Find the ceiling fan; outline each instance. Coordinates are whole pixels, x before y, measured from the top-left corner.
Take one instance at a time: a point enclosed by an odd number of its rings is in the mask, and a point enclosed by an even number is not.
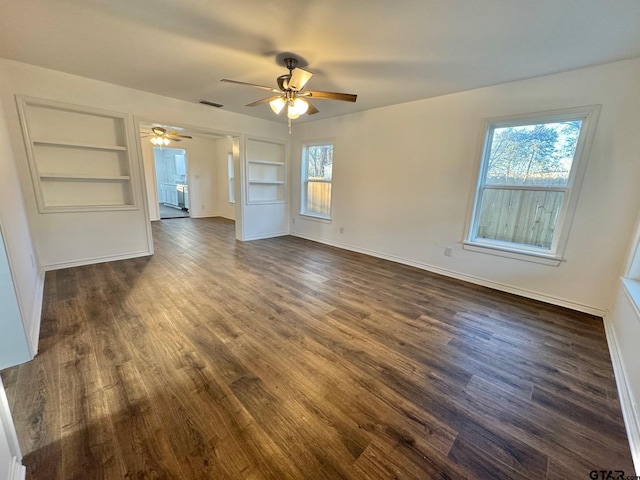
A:
[[[160,127],[152,127],[150,132],[142,132],[146,134],[141,136],[144,138],[151,137],[150,142],[158,146],[165,146],[169,145],[171,141],[180,141],[183,139],[192,139],[193,137],[186,135],[181,135],[176,132],[167,132],[166,128]]]
[[[314,74],[297,67],[298,60],[294,58],[284,58],[284,64],[290,73],[277,77],[277,88],[260,85],[228,79],[222,79],[220,81],[249,86],[269,91],[277,95],[271,96],[246,105],[251,107],[269,103],[274,113],[279,114],[286,108],[290,126],[290,121],[306,113],[310,115],[320,112],[308,99],[325,99],[352,102],[356,102],[357,95],[352,94],[310,90],[303,91],[306,84]]]

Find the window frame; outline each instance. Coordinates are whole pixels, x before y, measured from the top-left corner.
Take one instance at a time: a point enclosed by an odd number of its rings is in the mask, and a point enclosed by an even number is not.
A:
[[[470,209],[463,244],[463,249],[543,264],[557,266],[564,260],[564,254],[577,204],[580,189],[590,154],[595,128],[601,107],[597,105],[484,119],[482,133],[475,176],[475,186],[474,193],[470,200]],[[563,191],[564,195],[560,211],[554,232],[551,248],[547,249],[534,246],[478,237],[477,233],[480,219],[483,191],[487,189],[486,176],[494,131],[499,128],[571,121],[581,120],[582,124],[566,186],[551,186],[547,187],[536,185],[491,185],[488,189],[500,189],[536,191]]]
[[[235,170],[233,154],[232,152],[229,152],[227,158],[227,166],[228,188],[228,204],[235,204]]]
[[[329,202],[328,215],[324,215],[313,212],[308,212],[306,208],[308,201],[308,186],[309,182],[308,175],[308,163],[307,159],[309,147],[318,146],[324,146],[331,145],[333,152],[333,160],[335,163],[335,142],[331,139],[307,141],[302,144],[301,161],[301,196],[300,215],[323,221],[330,222],[332,219],[331,215],[332,211],[333,197],[333,165],[332,169],[331,181],[321,180],[313,180],[312,183],[327,183],[331,184],[331,194]]]

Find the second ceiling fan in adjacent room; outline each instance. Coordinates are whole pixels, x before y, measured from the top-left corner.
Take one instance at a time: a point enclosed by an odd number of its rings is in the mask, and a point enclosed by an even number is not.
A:
[[[142,138],[146,138],[150,137],[150,142],[157,146],[165,146],[169,145],[171,141],[180,141],[183,139],[192,139],[193,137],[186,135],[182,135],[175,132],[168,132],[165,128],[156,126],[151,128],[151,131],[144,131],[140,132],[143,133]]]

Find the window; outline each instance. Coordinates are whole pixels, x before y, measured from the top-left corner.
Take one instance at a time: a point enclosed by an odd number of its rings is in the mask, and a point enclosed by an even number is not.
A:
[[[304,145],[302,158],[303,166],[302,206],[300,214],[330,219],[331,203],[332,177],[333,157],[333,143],[326,143],[310,144]]]
[[[234,172],[233,155],[230,151],[228,154],[228,185],[229,199],[229,203],[235,203],[235,197],[234,176]]]
[[[638,222],[636,230],[636,235],[634,239],[634,247],[632,251],[631,257],[627,267],[626,275],[622,279],[623,284],[626,288],[628,294],[638,309],[640,309],[640,222]]]
[[[507,256],[556,265],[560,263],[576,201],[580,180],[586,161],[587,146],[592,135],[597,106],[547,114],[489,121],[487,126],[474,208],[465,248],[478,251],[490,251]]]
[[[640,223],[639,221],[635,241],[635,245],[627,271],[625,277],[628,279],[640,282]]]

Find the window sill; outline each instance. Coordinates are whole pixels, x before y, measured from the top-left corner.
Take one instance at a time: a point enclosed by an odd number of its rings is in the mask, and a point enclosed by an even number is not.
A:
[[[559,266],[563,259],[560,257],[539,253],[501,247],[490,245],[480,244],[467,242],[463,242],[463,249],[470,251],[519,260],[551,266]]]
[[[332,223],[332,219],[329,217],[325,217],[313,215],[305,213],[300,213],[300,218],[304,220],[316,221],[321,223],[325,223],[329,224]]]

